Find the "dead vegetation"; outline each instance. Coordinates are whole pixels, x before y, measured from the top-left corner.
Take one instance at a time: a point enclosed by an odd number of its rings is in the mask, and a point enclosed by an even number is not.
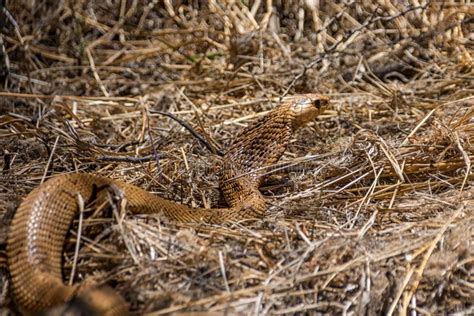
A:
[[[194,206],[215,206],[223,204],[218,188],[219,155],[211,152],[175,121],[154,111],[166,111],[189,123],[215,147],[224,150],[242,127],[277,104],[284,95],[319,91],[332,97],[332,108],[314,124],[298,132],[283,159],[269,171],[263,191],[268,197],[268,215],[263,221],[219,226],[174,224],[156,216],[97,217],[85,219],[77,260],[73,260],[78,227],[73,228],[64,254],[65,280],[94,277],[115,287],[129,302],[136,315],[197,311],[255,314],[327,313],[348,314],[415,314],[474,313],[474,194],[472,164],[474,153],[473,9],[470,2],[438,1],[195,1],[6,1],[0,12],[0,139],[1,160],[0,216],[4,217],[0,234],[0,253],[2,314],[15,309],[9,293],[4,249],[8,222],[21,197],[52,175],[73,171],[90,172],[126,180],[168,198]]]

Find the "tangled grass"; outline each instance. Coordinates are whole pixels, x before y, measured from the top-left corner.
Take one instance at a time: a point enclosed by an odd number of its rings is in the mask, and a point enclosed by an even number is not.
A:
[[[5,245],[9,221],[21,198],[45,179],[56,174],[79,171],[120,178],[179,202],[195,206],[222,206],[217,183],[221,156],[208,150],[177,122],[155,111],[166,111],[188,123],[222,152],[241,128],[273,107],[287,95],[316,92],[331,96],[332,108],[311,125],[298,132],[281,162],[264,172],[269,176],[262,190],[268,201],[268,215],[263,221],[216,226],[169,223],[159,216],[90,217],[85,220],[77,260],[74,251],[77,240],[77,222],[72,229],[64,253],[65,281],[91,278],[110,284],[129,301],[133,313],[151,315],[196,311],[251,314],[331,313],[344,314],[474,314],[474,193],[472,165],[474,154],[473,10],[471,4],[452,1],[208,1],[6,1],[0,1],[0,148],[2,152],[0,191],[0,256],[2,313],[16,312],[9,290]]]

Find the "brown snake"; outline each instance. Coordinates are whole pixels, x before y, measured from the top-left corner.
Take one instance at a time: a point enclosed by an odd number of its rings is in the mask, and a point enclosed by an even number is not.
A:
[[[86,202],[95,199],[104,201],[107,191],[99,188],[114,188],[127,200],[127,209],[134,213],[161,213],[173,221],[217,223],[263,217],[266,209],[265,201],[259,189],[264,177],[257,171],[276,163],[286,149],[293,132],[299,127],[312,120],[326,108],[329,102],[327,97],[315,94],[308,94],[294,97],[277,107],[242,131],[224,156],[220,186],[229,207],[220,209],[192,208],[154,195],[140,188],[117,180],[85,173],[76,173],[60,175],[50,179],[29,193],[19,206],[10,227],[7,245],[8,265],[11,277],[11,285],[15,301],[23,313],[30,314],[40,312],[72,300],[84,301],[98,315],[113,315],[126,314],[128,308],[124,299],[110,288],[84,282],[70,286],[63,283],[61,264],[63,248],[68,230],[78,211],[78,195]]]

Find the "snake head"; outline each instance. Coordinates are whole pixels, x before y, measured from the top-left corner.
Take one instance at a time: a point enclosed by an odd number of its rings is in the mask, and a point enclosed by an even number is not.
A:
[[[295,96],[290,102],[292,111],[295,113],[295,118],[294,127],[295,129],[315,119],[319,115],[323,113],[329,106],[329,98],[325,96],[317,94],[305,94],[303,95]]]

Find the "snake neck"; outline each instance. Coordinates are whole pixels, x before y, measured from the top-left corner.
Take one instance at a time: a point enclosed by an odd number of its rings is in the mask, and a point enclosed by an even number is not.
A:
[[[256,203],[256,208],[265,208],[262,196],[258,189],[261,184],[273,165],[278,161],[287,148],[291,136],[297,126],[294,124],[295,120],[295,113],[291,111],[289,104],[283,104],[269,112],[267,115],[251,124],[240,133],[223,158],[220,181],[220,186],[227,203],[232,207],[248,205],[249,201]],[[257,213],[264,213],[259,209]]]

